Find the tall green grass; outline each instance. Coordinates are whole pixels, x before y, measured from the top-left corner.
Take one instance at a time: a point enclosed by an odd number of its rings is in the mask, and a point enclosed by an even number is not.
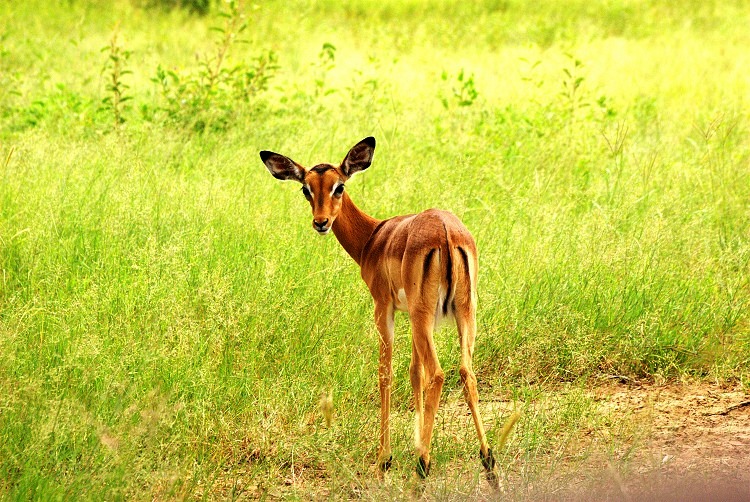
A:
[[[525,412],[501,459],[509,484],[521,487],[563,459],[565,446],[598,422],[589,398],[577,388],[609,374],[640,378],[701,378],[746,382],[750,357],[749,303],[750,211],[747,51],[750,10],[746,2],[546,2],[409,2],[357,0],[341,7],[336,1],[273,3],[243,9],[248,28],[229,49],[222,84],[204,89],[206,100],[173,109],[155,79],[160,65],[195,87],[220,38],[211,28],[225,26],[223,17],[151,10],[125,2],[29,2],[0,4],[0,494],[11,499],[261,497],[409,497],[412,470],[408,323],[399,316],[395,353],[394,483],[382,487],[371,481],[378,427],[377,344],[370,299],[356,267],[333,239],[320,239],[310,230],[309,208],[295,187],[273,181],[257,158],[259,149],[273,149],[306,164],[340,160],[352,144],[369,134],[379,138],[374,165],[348,187],[360,207],[381,218],[437,206],[456,212],[474,233],[480,250],[479,333],[475,360],[483,397],[510,400]],[[446,404],[435,440],[436,474],[427,491],[433,497],[472,496],[481,484],[475,441],[460,400],[455,329],[446,328],[436,335],[447,377]],[[104,101],[108,96],[107,45],[117,24],[129,74],[120,75],[129,95],[119,127]],[[279,67],[268,70],[269,86],[247,100],[228,100],[239,68],[252,71],[271,50]],[[334,396],[335,424],[327,430],[317,405],[321,392]],[[494,440],[510,410],[497,409],[486,420]],[[547,397],[570,383],[574,388],[557,398]],[[477,97],[462,104],[470,86]]]

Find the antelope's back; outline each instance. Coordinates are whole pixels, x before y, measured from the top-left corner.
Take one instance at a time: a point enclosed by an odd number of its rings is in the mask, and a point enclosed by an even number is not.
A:
[[[363,251],[361,273],[376,301],[392,301],[396,309],[408,310],[406,297],[417,294],[431,298],[437,294],[440,314],[444,317],[451,314],[456,296],[456,287],[460,286],[470,291],[476,282],[476,245],[471,233],[455,215],[444,210],[431,209],[415,215],[398,216],[384,221],[377,227]]]

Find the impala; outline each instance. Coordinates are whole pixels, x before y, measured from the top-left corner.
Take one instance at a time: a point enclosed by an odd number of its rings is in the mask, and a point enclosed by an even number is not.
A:
[[[322,164],[306,168],[287,157],[270,151],[260,151],[260,158],[272,175],[279,180],[293,180],[302,184],[302,191],[312,208],[314,229],[322,235],[332,231],[343,248],[358,264],[375,304],[375,322],[380,335],[379,382],[381,413],[377,466],[380,472],[386,472],[391,466],[390,427],[389,421],[392,378],[392,349],[394,337],[394,311],[408,311],[412,329],[412,354],[410,368],[410,379],[414,395],[415,419],[415,441],[418,458],[416,472],[423,479],[430,472],[430,444],[444,380],[433,337],[434,328],[443,318],[452,317],[456,322],[460,345],[460,373],[465,398],[471,412],[480,444],[480,458],[489,482],[494,486],[498,484],[497,470],[478,408],[477,381],[471,365],[476,333],[477,275],[477,252],[473,237],[456,216],[449,212],[432,209],[413,215],[398,216],[384,220],[375,219],[359,209],[347,194],[344,184],[355,174],[368,168],[371,164],[376,143],[372,136],[353,146],[340,165]]]

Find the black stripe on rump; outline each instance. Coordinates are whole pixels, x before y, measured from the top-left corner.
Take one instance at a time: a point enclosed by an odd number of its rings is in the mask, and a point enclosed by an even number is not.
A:
[[[443,315],[447,315],[449,306],[449,300],[451,296],[452,284],[452,269],[453,267],[451,253],[449,248],[446,254],[446,271],[447,287],[442,309],[443,311]]]
[[[457,248],[461,255],[468,280],[468,289],[469,297],[471,297],[471,287],[472,289],[471,279],[468,256],[467,252],[461,247],[457,247]]]
[[[437,249],[433,248],[427,254],[424,261],[423,266],[423,283],[424,281],[428,275],[431,267],[432,259],[433,255],[436,250]]]

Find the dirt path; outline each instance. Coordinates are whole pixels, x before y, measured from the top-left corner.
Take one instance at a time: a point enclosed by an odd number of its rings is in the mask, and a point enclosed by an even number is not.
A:
[[[645,434],[641,439],[642,445],[633,456],[627,477],[619,477],[610,469],[610,482],[599,495],[609,494],[622,500],[750,500],[750,395],[739,387],[729,388],[705,384],[691,385],[669,385],[607,386],[593,391],[601,410],[616,419],[633,420]]]
[[[554,441],[560,447],[547,455],[537,456],[532,464],[520,454],[506,474],[504,493],[500,497],[480,484],[474,492],[457,498],[485,500],[555,500],[670,501],[750,501],[750,394],[739,386],[733,388],[705,383],[656,385],[650,384],[618,383],[614,381],[583,392],[594,403],[591,422],[578,432]],[[482,403],[488,414],[497,413],[507,417],[514,408],[514,404],[501,399]],[[554,408],[556,402],[540,396],[524,412]],[[469,427],[467,417],[459,427]],[[549,393],[559,397],[567,391]]]
[[[509,478],[510,487],[505,494],[511,500],[556,500],[669,501],[713,502],[718,501],[750,501],[750,394],[739,387],[732,388],[709,384],[665,385],[617,384],[613,383],[591,389],[587,394],[595,402],[596,413],[606,418],[603,424],[585,432],[580,440],[572,441],[571,452],[531,482]],[[490,492],[476,493],[478,499],[497,499]],[[575,455],[578,448],[590,451],[591,455]]]

